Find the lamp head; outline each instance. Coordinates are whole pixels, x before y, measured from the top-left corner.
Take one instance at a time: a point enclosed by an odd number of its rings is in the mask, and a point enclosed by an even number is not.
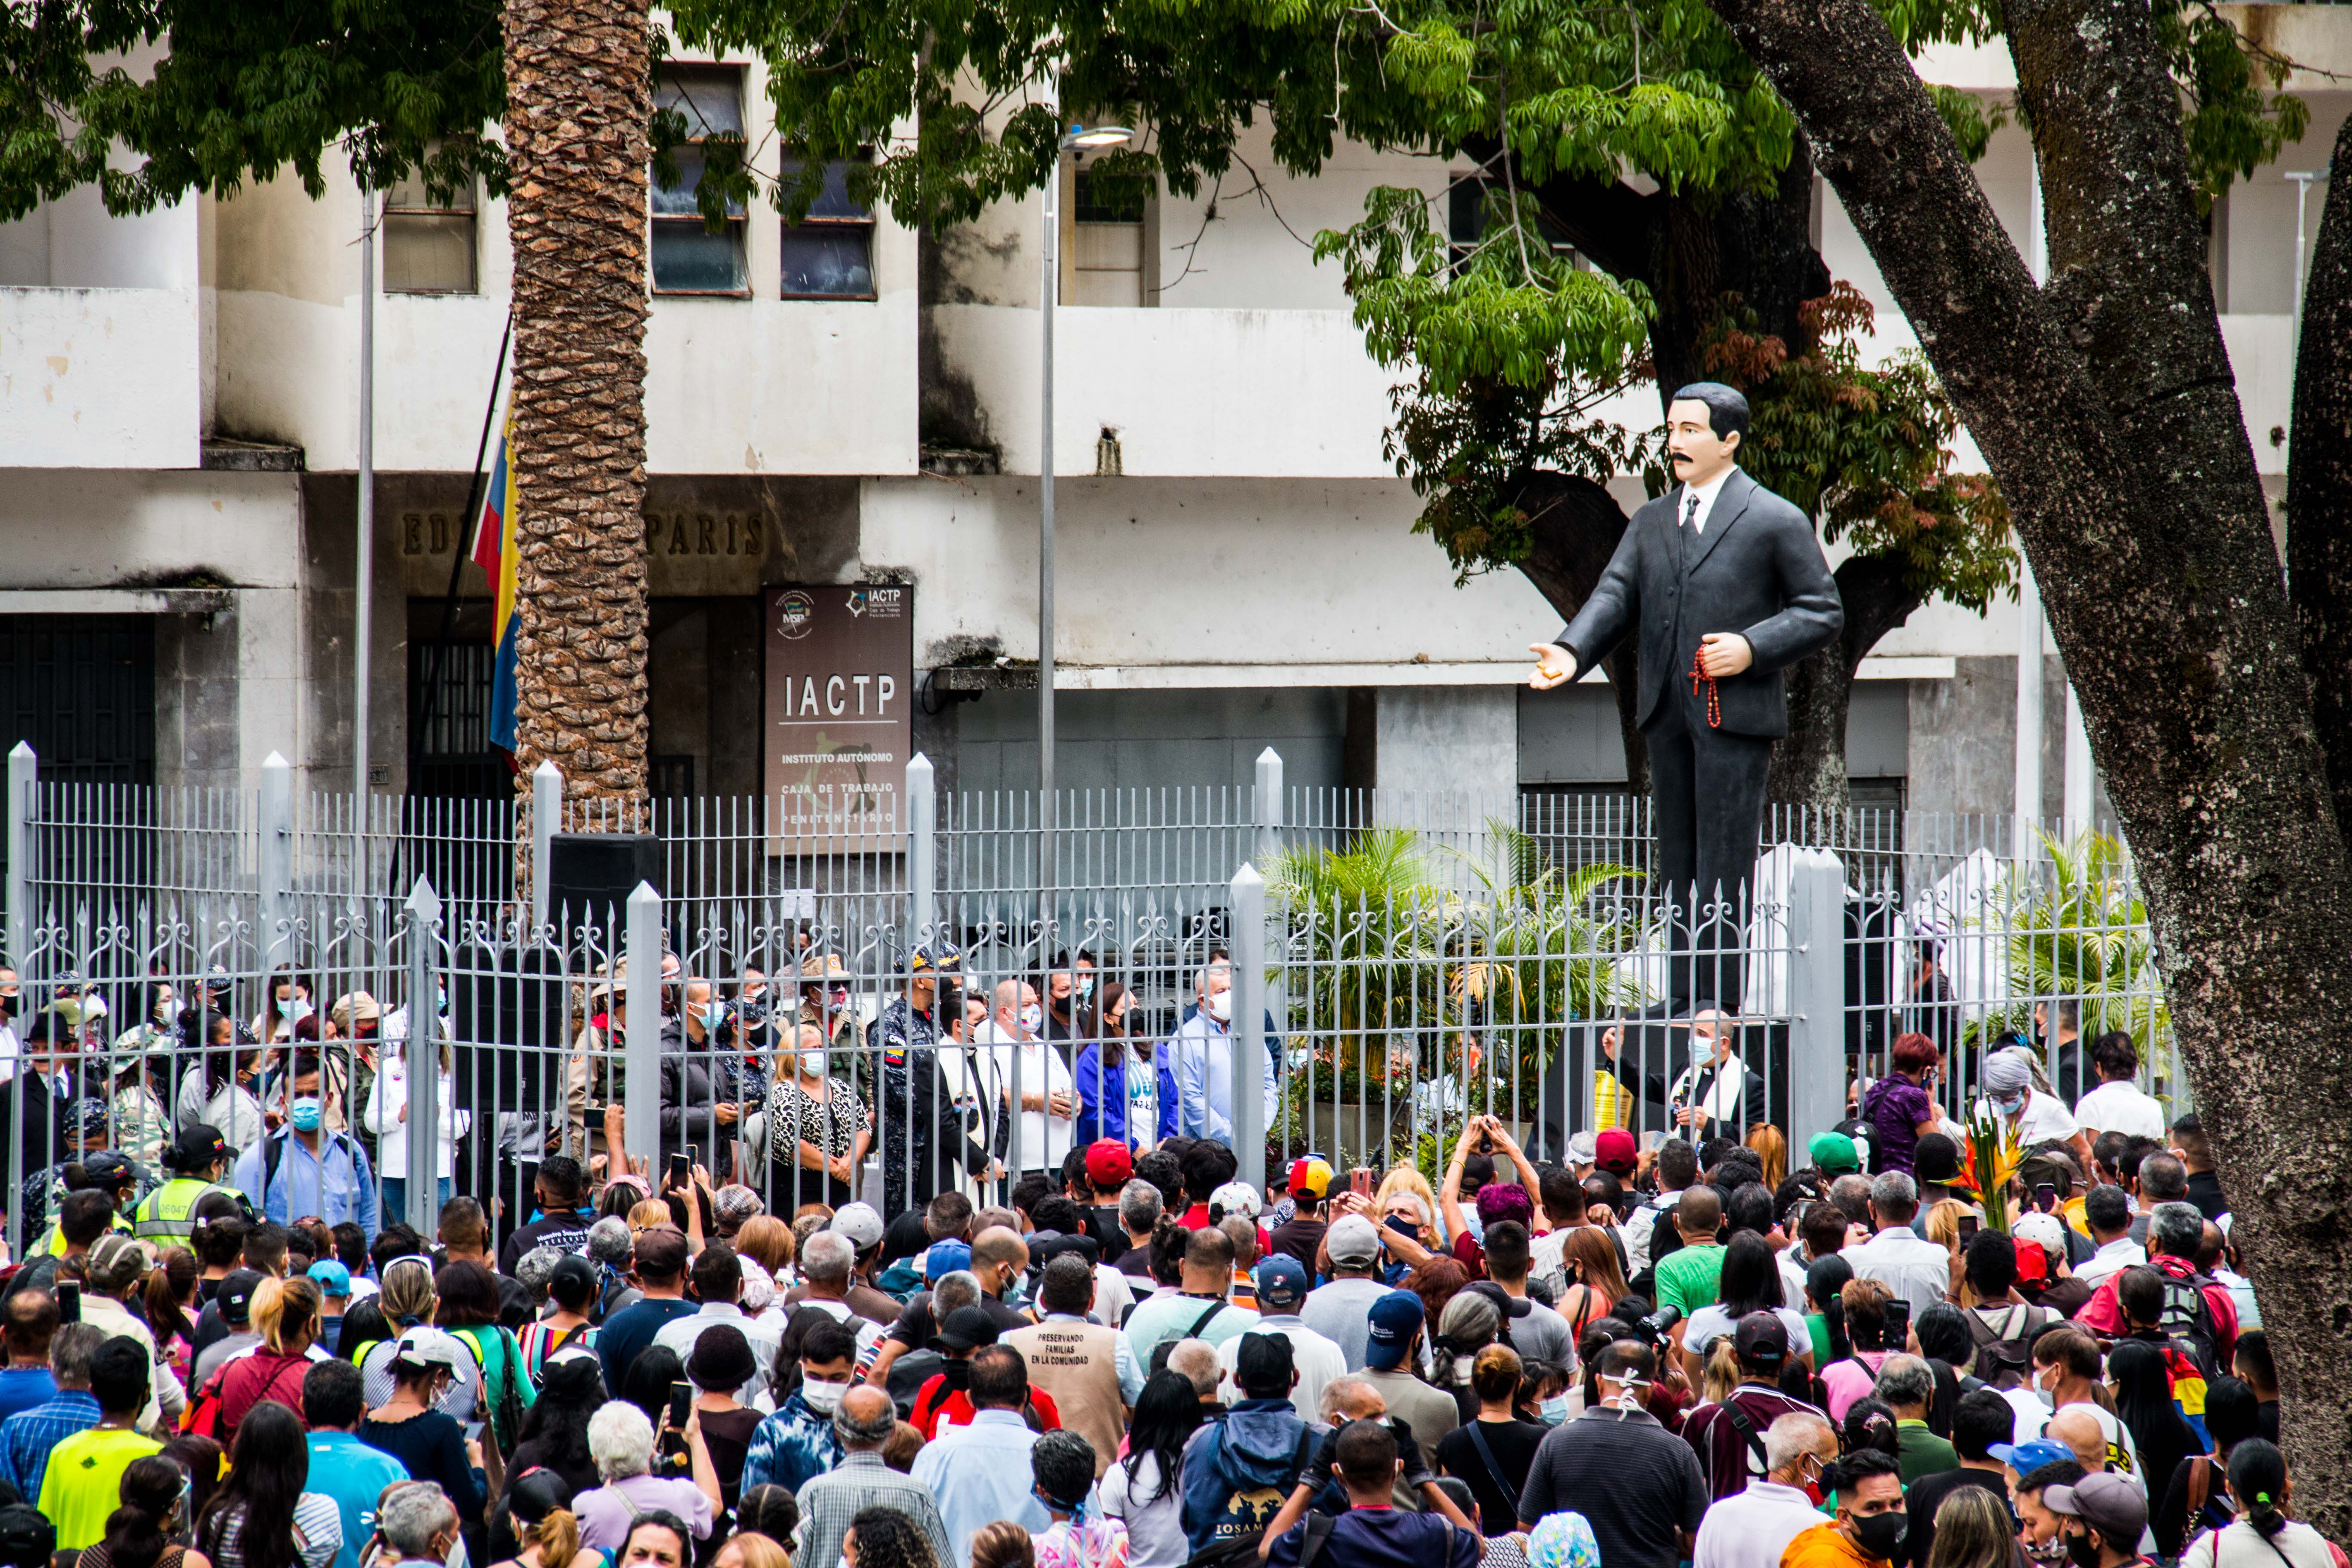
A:
[[[1117,125],[1088,126],[1073,122],[1059,142],[1063,149],[1091,150],[1128,144],[1133,140],[1134,132],[1129,127]]]

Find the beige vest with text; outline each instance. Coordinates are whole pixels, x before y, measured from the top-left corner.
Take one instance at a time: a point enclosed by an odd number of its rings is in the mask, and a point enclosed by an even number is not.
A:
[[[1019,1349],[1026,1360],[1032,1387],[1045,1391],[1057,1406],[1064,1426],[1084,1436],[1094,1448],[1097,1479],[1115,1458],[1124,1429],[1121,1394],[1117,1366],[1118,1331],[1095,1323],[1063,1320],[1037,1324],[1004,1332],[1001,1342]]]

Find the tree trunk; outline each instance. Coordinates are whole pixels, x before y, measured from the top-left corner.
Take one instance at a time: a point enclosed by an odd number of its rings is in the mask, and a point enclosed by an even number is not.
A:
[[[2300,619],[2302,661],[2310,677],[2316,731],[2325,748],[2338,829],[2352,834],[2352,194],[2340,175],[2328,184],[2305,297],[2294,402],[2294,439],[2289,455],[2286,547],[2292,597]],[[2332,167],[2352,171],[2352,119],[2337,134]]]
[[[1847,751],[1847,730],[1853,686],[1860,663],[1885,636],[1902,625],[1923,602],[1906,584],[1899,565],[1877,557],[1853,557],[1832,573],[1845,613],[1840,639],[1786,671],[1790,732],[1776,745],[1766,790],[1769,801],[1833,814],[1851,809]]]
[[[2042,165],[2057,282],[2038,291],[1915,71],[1869,0],[1712,0],[1794,112],[2000,486],[2036,575],[2146,889],[2172,1018],[2277,1353],[2298,1504],[2331,1536],[2352,1527],[2352,1432],[2340,1396],[2352,1320],[2343,1305],[2352,1271],[2352,1131],[2340,1112],[2352,1090],[2344,1021],[2352,997],[2352,883],[2294,626],[2193,228],[2177,93],[2160,65],[2146,10],[2121,0],[2045,7],[2013,0],[2007,23]]]
[[[559,763],[570,797],[643,802],[647,795],[647,572],[645,547],[645,333],[647,313],[647,206],[650,41],[646,0],[509,0],[504,16],[516,323],[511,407],[519,508],[518,802],[528,808],[531,771],[543,757]]]

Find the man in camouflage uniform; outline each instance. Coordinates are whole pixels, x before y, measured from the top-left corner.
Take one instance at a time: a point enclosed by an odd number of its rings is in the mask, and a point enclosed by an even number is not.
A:
[[[913,952],[907,994],[888,1003],[868,1031],[868,1050],[879,1061],[882,1092],[874,1110],[881,1143],[886,1213],[894,1215],[961,1185],[956,1167],[974,1180],[986,1180],[992,1160],[983,1135],[989,1121],[976,1090],[970,1055],[950,1037],[961,1011],[961,952],[944,945]]]

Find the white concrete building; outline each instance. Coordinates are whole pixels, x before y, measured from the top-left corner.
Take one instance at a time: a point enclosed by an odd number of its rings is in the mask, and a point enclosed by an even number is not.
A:
[[[1390,376],[1366,358],[1333,265],[1318,267],[1297,236],[1352,222],[1374,184],[1446,184],[1449,165],[1346,147],[1315,180],[1285,179],[1261,146],[1244,150],[1267,184],[1151,202],[1138,221],[1101,221],[1066,173],[1057,384],[1060,778],[1066,786],[1241,784],[1265,743],[1285,752],[1292,783],[1513,791],[1605,788],[1624,777],[1612,705],[1598,685],[1540,699],[1522,690],[1527,644],[1557,629],[1558,615],[1516,574],[1454,585],[1441,550],[1409,531],[1418,503],[1381,454]],[[0,231],[0,728],[32,737],[52,775],[176,784],[247,781],[272,749],[294,759],[312,788],[350,787],[360,203],[347,175],[314,203],[289,175],[234,196],[114,221],[83,191]],[[1035,780],[1034,692],[1014,687],[1035,649],[1039,200],[1005,204],[937,244],[835,199],[797,232],[756,207],[719,237],[657,216],[648,395],[656,787],[673,794],[758,790],[762,585],[897,581],[914,584],[917,741],[954,788],[1024,787]],[[442,210],[396,191],[379,236],[372,769],[379,790],[502,788],[479,750],[488,620],[479,573],[464,567],[453,658],[434,658],[508,300],[504,204],[485,199]],[[1849,738],[1858,799],[1937,810],[2006,812],[2011,801],[2018,613],[2005,604],[1983,618],[1930,606],[1864,664]],[[2213,269],[2249,426],[2265,478],[2284,487],[2302,172],[2321,167],[2352,92],[2308,75],[2311,132],[2216,208]],[[2319,67],[2352,65],[2352,16],[2333,6],[2253,7],[2282,50]],[[1862,245],[1825,189],[1818,240],[1832,270],[1877,302],[1882,347],[1912,342]],[[1979,175],[2021,248],[2034,229],[2028,141],[2013,123],[1998,133]],[[756,65],[719,61],[677,68],[671,80],[716,122],[764,101]],[[1998,100],[2015,79],[2000,47],[1934,56],[1931,77]],[[2045,809],[2058,811],[2064,703],[2050,650]],[[425,670],[450,671],[433,726],[413,738]],[[2306,258],[2326,184],[2303,207]]]

